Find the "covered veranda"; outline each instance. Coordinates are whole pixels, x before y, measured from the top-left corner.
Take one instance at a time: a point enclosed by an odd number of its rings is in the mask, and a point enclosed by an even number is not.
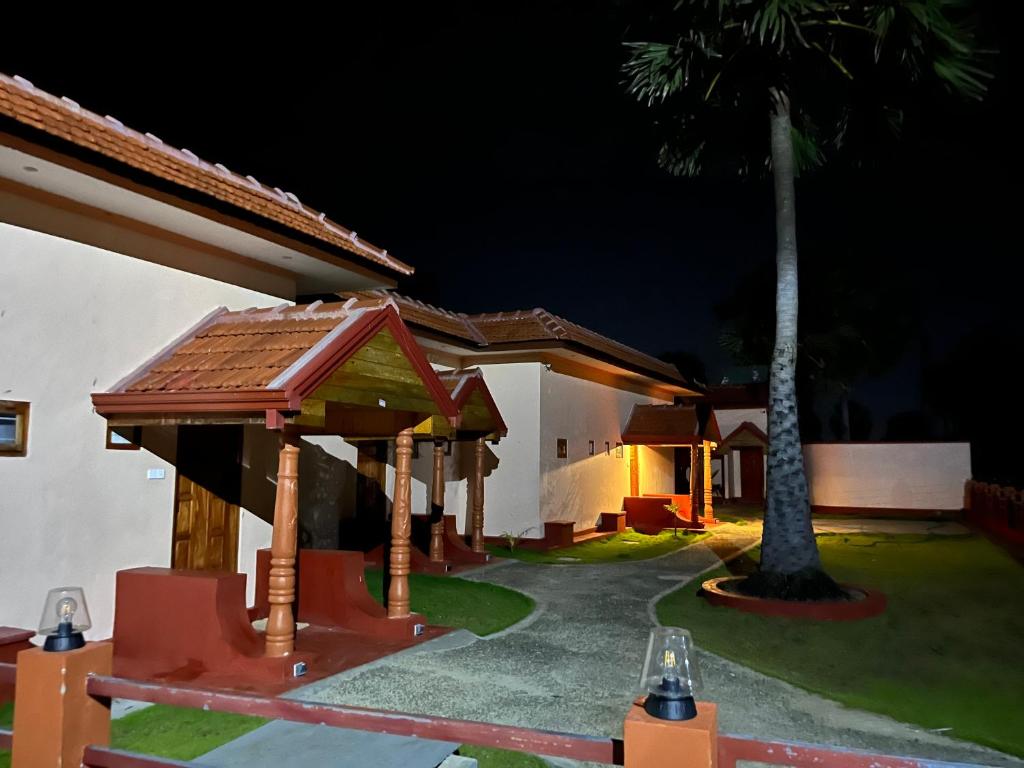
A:
[[[699,529],[715,522],[712,489],[712,453],[721,437],[714,411],[708,406],[682,405],[642,405],[634,405],[622,434],[622,444],[629,446],[630,496],[625,498],[623,506],[627,513],[627,525],[633,519],[652,530],[658,527],[671,527],[677,523],[673,520],[665,521],[664,499],[668,498],[678,508],[674,515],[682,525]],[[675,493],[643,493],[639,446],[674,449]],[[685,482],[687,493],[680,492]],[[688,470],[682,463],[687,460]]]
[[[106,393],[93,394],[94,407],[113,429],[208,430],[230,427],[256,429],[276,436],[278,457],[273,510],[273,532],[265,594],[269,605],[266,628],[261,638],[251,626],[245,604],[245,574],[148,568],[119,572],[114,654],[154,654],[183,659],[196,652],[208,663],[235,666],[258,659],[279,672],[296,660],[313,661],[296,640],[296,616],[315,615],[319,622],[373,636],[409,642],[424,632],[424,618],[411,613],[408,577],[411,559],[411,465],[414,440],[435,440],[435,448],[450,439],[496,440],[505,430],[467,406],[466,430],[456,400],[429,363],[389,300],[348,301],[230,312],[218,309]],[[389,580],[384,608],[366,593],[360,552],[298,551],[298,466],[302,437],[334,435],[350,440],[394,440],[395,474],[387,568]],[[220,457],[225,472],[243,474],[242,457]],[[482,544],[483,493],[472,516]],[[158,595],[164,604],[159,611],[146,608]],[[297,557],[301,578],[297,613]],[[168,604],[180,606],[184,613],[168,613]],[[243,480],[223,484],[239,488]],[[190,623],[184,614],[201,617]]]

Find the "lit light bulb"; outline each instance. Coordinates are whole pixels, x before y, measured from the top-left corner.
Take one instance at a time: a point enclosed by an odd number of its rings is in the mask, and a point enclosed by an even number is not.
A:
[[[72,597],[64,597],[56,603],[56,614],[61,624],[71,624],[74,615],[78,608],[77,602]]]
[[[676,669],[676,657],[675,652],[671,649],[666,649],[664,652],[663,665],[663,675],[665,679],[672,680],[677,679],[678,675]]]

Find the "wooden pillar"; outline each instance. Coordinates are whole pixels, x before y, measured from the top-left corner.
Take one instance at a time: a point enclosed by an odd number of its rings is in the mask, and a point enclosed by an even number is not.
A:
[[[396,443],[396,473],[391,532],[392,536],[389,567],[391,579],[388,591],[387,610],[389,618],[404,618],[410,615],[410,603],[408,577],[410,570],[411,498],[411,462],[413,438],[412,428],[400,431]]]
[[[630,457],[630,495],[635,497],[640,495],[638,446],[634,445],[629,445]]]
[[[295,625],[292,607],[295,600],[298,502],[299,447],[295,444],[285,442],[280,449],[271,551],[268,595],[269,611],[265,639],[265,655],[269,657],[281,657],[290,655],[294,651]]]
[[[712,454],[712,442],[705,440],[703,443],[703,515],[706,521],[710,521],[714,520],[712,488],[712,466],[711,462]]]
[[[701,456],[701,446],[696,443],[690,446],[690,488],[691,522],[695,523],[700,522],[703,506],[703,476]]]
[[[472,511],[472,521],[471,546],[473,551],[479,553],[486,553],[484,541],[484,477],[486,448],[485,441],[483,437],[477,439],[475,447],[475,462],[474,489]]]
[[[444,505],[445,489],[444,466],[445,444],[440,440],[435,440],[433,452],[433,467],[432,490],[431,531],[429,554],[432,562],[440,563],[444,561]]]

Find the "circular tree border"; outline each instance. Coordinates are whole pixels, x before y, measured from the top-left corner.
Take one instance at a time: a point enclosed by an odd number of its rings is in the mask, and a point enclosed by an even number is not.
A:
[[[830,621],[848,621],[864,619],[879,615],[886,609],[887,600],[884,594],[876,590],[869,590],[858,585],[840,584],[844,589],[862,594],[863,598],[856,600],[828,601],[791,601],[748,596],[723,589],[722,584],[743,581],[743,575],[716,578],[705,581],[699,593],[711,605],[726,607],[758,615]]]

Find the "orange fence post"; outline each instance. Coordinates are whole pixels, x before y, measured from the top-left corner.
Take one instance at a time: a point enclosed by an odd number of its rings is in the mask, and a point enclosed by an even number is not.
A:
[[[624,768],[717,768],[718,750],[717,705],[707,702],[697,702],[697,716],[691,720],[679,721],[660,720],[644,712],[641,698],[631,706],[624,723]]]
[[[84,748],[90,745],[107,746],[110,738],[110,714],[109,701],[98,701],[85,691],[89,674],[110,675],[112,670],[112,645],[108,643],[89,643],[80,649],[64,652],[48,652],[35,648],[19,652],[17,659],[12,754],[12,768],[56,768],[82,765]]]

